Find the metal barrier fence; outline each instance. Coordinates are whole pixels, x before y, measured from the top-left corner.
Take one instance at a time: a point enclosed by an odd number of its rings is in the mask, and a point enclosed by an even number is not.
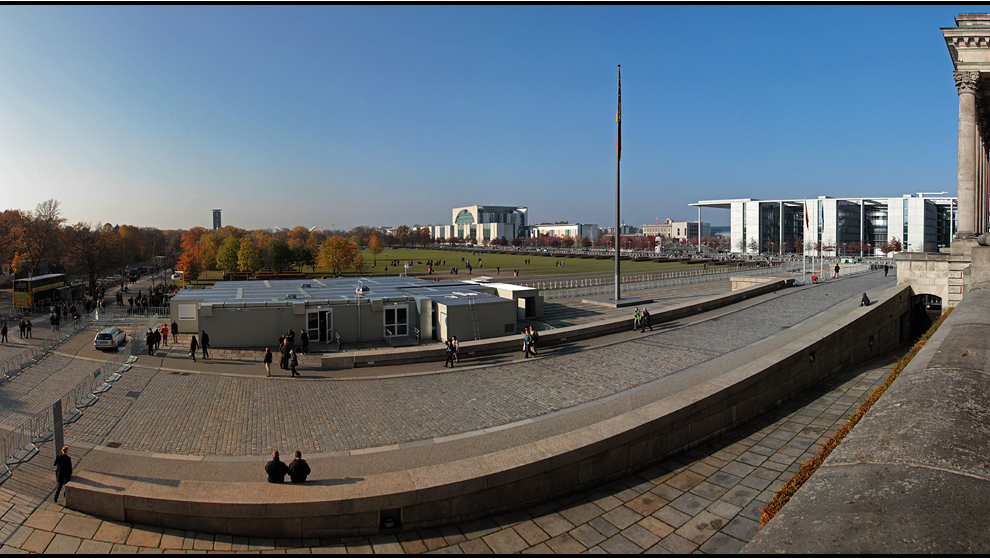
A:
[[[37,445],[54,438],[54,429],[52,409],[48,407],[30,417],[0,439],[0,453],[6,473],[0,481],[4,480],[13,473],[9,467],[29,460],[40,451]],[[119,374],[129,369],[128,363],[132,360],[125,346],[117,354],[90,374],[60,398],[62,409],[66,411],[63,423],[70,424],[82,417],[82,409],[92,405],[99,399],[98,395],[110,389],[109,383],[119,379]]]
[[[110,389],[110,384],[120,378],[120,374],[129,369],[135,355],[143,350],[142,337],[133,335],[130,340],[110,359],[77,384],[60,398],[61,407],[64,411],[63,424],[70,424],[78,420],[82,415],[82,409],[94,404],[98,401],[99,395]],[[11,466],[29,460],[39,452],[37,445],[52,439],[54,435],[53,413],[50,407],[38,412],[8,433],[0,439],[0,453],[6,473],[0,483],[12,474]],[[105,316],[98,320],[93,312],[88,316],[86,324],[75,324],[72,331],[63,336],[53,336],[43,341],[41,346],[32,349],[32,360],[24,364],[19,370],[36,361],[46,352],[69,338],[90,323],[108,320]],[[153,329],[157,324],[159,316],[150,316],[144,326]],[[10,377],[5,375],[4,380]]]
[[[43,356],[78,332],[84,329],[93,322],[93,314],[89,314],[69,323],[61,329],[50,333],[39,345],[30,347],[15,355],[0,362],[0,384],[6,382],[13,375],[39,360]]]
[[[170,307],[166,306],[160,307],[133,307],[119,307],[105,308],[98,311],[100,323],[109,323],[116,321],[128,319],[147,318],[158,318],[170,316]]]
[[[800,269],[800,263],[788,263],[775,266],[743,269],[719,270],[697,270],[644,275],[623,276],[620,281],[627,291],[635,291],[724,280],[732,276],[755,276],[779,273],[789,273]],[[540,294],[547,300],[574,297],[580,297],[614,292],[614,278],[588,278],[584,279],[536,282],[526,286],[540,288]]]

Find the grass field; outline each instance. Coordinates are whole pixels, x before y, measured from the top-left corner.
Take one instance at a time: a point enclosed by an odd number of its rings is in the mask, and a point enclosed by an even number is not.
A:
[[[463,278],[474,276],[489,276],[499,278],[512,279],[515,267],[520,270],[520,278],[540,276],[578,276],[587,277],[610,276],[614,274],[614,260],[575,257],[554,257],[546,253],[523,253],[516,255],[496,252],[490,253],[474,253],[469,250],[390,249],[379,254],[375,265],[375,257],[368,251],[363,252],[365,267],[364,277],[388,275],[397,277],[402,271],[405,260],[414,262],[408,275],[420,277]],[[704,265],[700,263],[661,262],[623,260],[620,265],[622,274],[645,274],[699,269]],[[221,271],[207,271],[192,285],[198,287],[211,285],[222,277]],[[315,271],[309,269],[301,270],[308,277],[317,278],[329,273],[317,267]],[[430,259],[446,261],[434,267],[433,276],[428,276],[427,263]],[[344,277],[353,277],[357,274],[352,268],[344,272]],[[450,267],[456,267],[460,270],[457,276],[450,276]],[[469,276],[466,261],[471,261],[473,272]],[[559,266],[555,264],[561,261],[565,264]],[[393,265],[393,261],[398,261],[398,266]],[[499,274],[495,267],[501,268]]]

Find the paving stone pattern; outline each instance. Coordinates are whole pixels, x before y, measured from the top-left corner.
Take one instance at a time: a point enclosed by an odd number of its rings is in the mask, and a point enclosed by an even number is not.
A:
[[[522,360],[482,370],[463,369],[441,374],[385,379],[286,383],[257,378],[173,374],[135,367],[80,420],[66,429],[66,437],[92,444],[120,443],[121,449],[174,454],[264,456],[270,448],[298,448],[312,454],[400,444],[498,426],[559,411],[639,387],[740,348],[788,328],[883,282],[882,275],[870,274],[786,294],[717,319],[669,331],[661,331],[620,346],[608,346],[544,359]]]
[[[734,554],[758,532],[760,509],[820,444],[833,434],[873,388],[882,383],[898,355],[872,361],[862,368],[842,374],[801,395],[782,407],[705,445],[615,483],[521,511],[452,526],[382,536],[300,540],[246,538],[160,528],[103,520],[68,510],[50,500],[54,488],[51,482],[52,444],[42,446],[42,455],[17,469],[17,475],[0,485],[0,553],[123,554],[153,553],[200,554],[206,553],[377,554],[393,555],[427,553],[450,554],[510,553],[543,554],[604,553],[608,554],[673,553]]]

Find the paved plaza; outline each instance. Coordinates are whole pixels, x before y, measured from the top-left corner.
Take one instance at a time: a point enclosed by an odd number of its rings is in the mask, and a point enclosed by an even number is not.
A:
[[[89,448],[112,448],[123,457],[129,453],[228,457],[234,466],[223,471],[253,481],[269,449],[302,449],[308,457],[329,457],[381,447],[407,445],[562,414],[660,383],[677,374],[793,328],[843,301],[894,283],[878,274],[868,274],[826,284],[794,289],[700,322],[670,325],[650,333],[634,333],[563,350],[537,360],[517,359],[446,371],[437,364],[424,364],[401,376],[394,370],[377,372],[375,377],[330,378],[313,374],[303,379],[265,378],[258,363],[198,361],[194,366],[184,353],[161,350],[153,357],[145,356],[77,422],[66,427],[66,440],[78,447],[78,467],[85,470]],[[151,550],[302,548],[316,552],[454,552],[635,553],[645,551],[728,553],[738,550],[754,532],[759,508],[821,440],[837,428],[871,387],[883,381],[892,357],[840,377],[772,414],[693,451],[606,488],[501,517],[435,530],[377,538],[286,542],[260,541],[130,526],[82,516],[50,502],[52,448],[44,444],[41,455],[17,468],[14,476],[0,485],[0,538],[5,550],[92,552]],[[100,365],[83,345],[68,343],[0,388],[0,399],[22,402],[22,410],[2,408],[0,423],[13,426],[19,417],[42,408],[60,391]],[[27,387],[49,387],[37,398]]]

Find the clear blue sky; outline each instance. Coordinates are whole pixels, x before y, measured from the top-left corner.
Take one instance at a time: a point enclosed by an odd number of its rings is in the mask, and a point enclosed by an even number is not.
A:
[[[939,28],[953,26],[956,13],[990,11],[989,6],[315,6],[1,6],[0,24],[0,208],[32,209],[45,198],[58,198],[69,222],[89,221],[169,228],[210,227],[212,208],[223,208],[224,223],[249,229],[299,225],[331,227],[450,223],[451,208],[470,204],[526,205],[535,220],[614,224],[616,64],[623,69],[622,216],[628,224],[697,218],[687,204],[701,199],[836,196],[893,196],[921,191],[955,191],[957,106],[951,61]],[[704,221],[727,223],[729,213],[706,209]]]

